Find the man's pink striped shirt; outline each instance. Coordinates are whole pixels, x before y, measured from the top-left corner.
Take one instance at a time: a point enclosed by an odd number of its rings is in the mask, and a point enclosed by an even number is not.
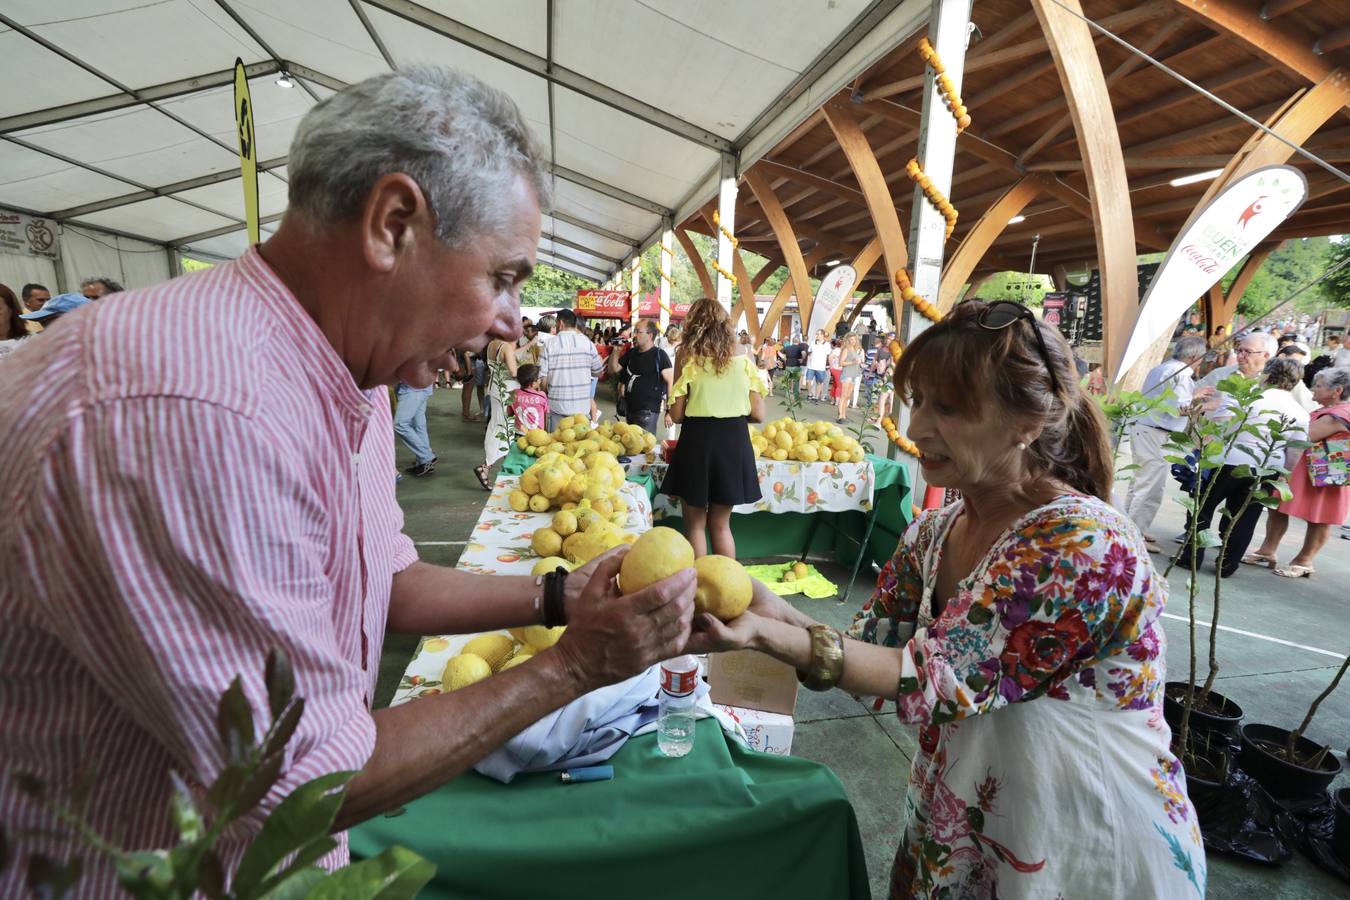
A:
[[[98,302],[69,316],[0,362],[0,430],[6,448],[0,459],[0,815],[13,855],[42,851],[63,859],[68,849],[20,832],[55,824],[14,788],[11,771],[28,771],[60,791],[89,763],[100,778],[89,808],[95,828],[133,848],[159,848],[171,843],[169,769],[200,785],[212,781],[225,759],[213,720],[218,699],[238,673],[263,729],[267,706],[262,677],[265,655],[275,645],[288,654],[307,705],[281,781],[263,803],[268,809],[300,783],[327,772],[360,768],[372,752],[376,733],[370,711],[394,574],[417,560],[394,495],[394,457],[387,391],[361,391],[315,323],[254,249],[233,263]],[[112,869],[87,851],[77,896],[115,895]],[[20,895],[22,859],[0,875],[0,896]],[[240,843],[221,848],[227,871],[239,859]],[[346,860],[346,839],[324,864]]]

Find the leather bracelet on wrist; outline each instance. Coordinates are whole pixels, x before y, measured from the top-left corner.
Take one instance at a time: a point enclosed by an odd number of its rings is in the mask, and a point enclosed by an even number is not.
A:
[[[552,572],[546,573],[543,577],[542,624],[546,627],[555,627],[567,625],[567,615],[565,605],[565,583],[569,571],[560,566]]]
[[[844,657],[843,644],[843,637],[840,631],[827,625],[813,624],[807,627],[811,643],[811,657],[808,673],[798,673],[799,681],[808,689],[814,691],[826,691],[836,687],[842,674]]]

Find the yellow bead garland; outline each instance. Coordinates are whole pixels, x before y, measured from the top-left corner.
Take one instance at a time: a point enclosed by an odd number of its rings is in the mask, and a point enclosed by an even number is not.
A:
[[[957,121],[957,134],[963,132],[971,123],[968,109],[963,103],[944,67],[938,54],[926,37],[919,42],[918,53],[934,71],[939,89],[950,112]]]

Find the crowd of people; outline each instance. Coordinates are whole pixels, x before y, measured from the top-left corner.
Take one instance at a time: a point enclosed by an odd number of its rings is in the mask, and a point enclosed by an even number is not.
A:
[[[24,283],[19,296],[8,286],[0,282],[0,300],[4,305],[4,327],[0,334],[0,359],[15,350],[24,340],[50,326],[63,315],[94,301],[123,290],[120,283],[106,276],[91,276],[82,280],[79,292],[64,293],[53,297],[46,286],[38,283]]]
[[[548,713],[681,654],[756,648],[792,666],[807,689],[890,699],[900,720],[919,731],[891,878],[892,896],[1189,896],[1204,892],[1205,848],[1162,712],[1166,649],[1160,622],[1167,591],[1145,544],[1151,486],[1141,484],[1137,519],[1112,506],[1114,467],[1107,425],[1062,335],[1018,303],[965,301],[911,343],[892,374],[884,337],[873,333],[755,348],[714,299],[698,299],[676,333],[649,324],[585,332],[571,310],[523,323],[518,300],[539,244],[547,165],[512,99],[465,74],[416,64],[364,80],[319,100],[299,121],[289,155],[289,206],[274,234],[233,261],[102,303],[84,293],[51,297],[18,320],[46,322],[51,334],[15,337],[16,296],[7,291],[9,340],[32,342],[1,361],[0,432],[14,437],[0,461],[0,552],[8,562],[0,598],[0,743],[8,765],[65,792],[98,771],[80,803],[91,834],[118,834],[130,850],[161,851],[177,839],[170,785],[209,785],[225,764],[214,710],[231,683],[263,709],[268,652],[285,651],[305,706],[277,780],[257,802],[264,814],[313,777],[356,770],[344,791],[324,869],[347,862],[346,828],[399,808],[456,777]],[[563,416],[594,415],[595,382],[606,371],[619,379],[629,421],[648,422],[662,410],[683,431],[661,489],[680,498],[694,550],[735,556],[729,510],[760,495],[746,423],[760,419],[776,369],[843,417],[868,377],[895,382],[928,484],[959,491],[959,501],[915,516],[848,634],[813,620],[756,580],[750,609],[728,624],[696,611],[693,568],[624,596],[615,582],[627,546],[543,579],[477,574],[420,561],[390,480],[396,432],[428,475],[437,459],[426,440],[425,401],[443,370],[487,421],[481,481],[506,448],[493,424],[553,428]],[[481,682],[392,708],[372,708],[385,634],[466,634],[528,626],[567,626],[554,646]],[[59,816],[2,773],[0,795],[11,860],[59,853]],[[1293,388],[1306,372],[1266,333],[1239,342],[1235,371],[1265,378],[1268,415],[1298,418]],[[1311,437],[1345,427],[1346,370],[1334,365],[1313,376]],[[246,815],[218,838],[212,864],[229,873],[241,863],[260,817]],[[112,893],[119,873],[102,854],[86,861],[80,891]],[[1206,354],[1183,340],[1166,371],[1187,380]],[[1201,378],[1189,401],[1224,416],[1224,398]],[[0,870],[0,896],[24,893],[24,865]],[[1323,515],[1327,497],[1299,505],[1297,495],[1284,516]],[[1239,481],[1236,457],[1216,477]]]
[[[1171,357],[1148,372],[1141,389],[1146,396],[1157,397],[1170,390],[1170,407],[1154,411],[1133,424],[1130,436],[1135,469],[1123,506],[1153,553],[1163,552],[1158,540],[1150,531],[1173,469],[1165,445],[1171,433],[1185,429],[1187,415],[1203,415],[1236,429],[1225,443],[1220,466],[1205,475],[1204,490],[1180,467],[1185,489],[1204,500],[1193,519],[1196,533],[1209,529],[1217,513],[1223,512],[1221,529],[1228,537],[1218,574],[1231,578],[1243,564],[1268,567],[1277,577],[1302,578],[1315,574],[1314,561],[1335,530],[1350,540],[1350,487],[1310,474],[1310,454],[1325,456],[1328,442],[1350,440],[1350,355],[1337,334],[1330,335],[1319,353],[1311,351],[1318,332],[1316,322],[1283,322],[1270,331],[1255,329],[1240,332],[1233,346],[1212,350],[1205,337],[1187,330],[1173,345]],[[1248,500],[1254,494],[1277,490],[1278,477],[1262,476],[1251,468],[1273,465],[1287,469],[1290,498],[1268,512],[1264,540],[1256,550],[1247,552],[1266,507]],[[1240,418],[1233,400],[1220,387],[1234,373],[1259,381],[1263,391],[1248,415]],[[1292,516],[1307,523],[1302,545],[1286,565],[1279,564],[1279,550]],[[1206,548],[1188,546],[1191,518],[1186,531],[1173,539],[1181,545],[1175,561],[1185,569],[1204,562]]]

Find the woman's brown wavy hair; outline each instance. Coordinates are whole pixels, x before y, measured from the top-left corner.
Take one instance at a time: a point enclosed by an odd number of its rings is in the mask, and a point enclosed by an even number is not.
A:
[[[924,331],[904,351],[895,369],[895,390],[908,403],[916,391],[966,414],[979,415],[990,402],[1011,420],[1039,425],[1041,432],[1025,451],[1040,469],[1083,493],[1111,502],[1113,462],[1106,420],[1097,403],[1080,388],[1071,350],[1058,330],[1041,322],[1019,321],[999,330],[984,329],[978,321],[988,304],[978,299],[960,303],[940,322]],[[1052,390],[1049,372],[1030,327],[1038,328],[1046,346],[1059,390]]]
[[[711,362],[715,370],[719,374],[725,370],[736,348],[736,336],[727,310],[714,299],[703,297],[693,303],[684,321],[683,339],[680,348],[686,359],[700,358]]]

